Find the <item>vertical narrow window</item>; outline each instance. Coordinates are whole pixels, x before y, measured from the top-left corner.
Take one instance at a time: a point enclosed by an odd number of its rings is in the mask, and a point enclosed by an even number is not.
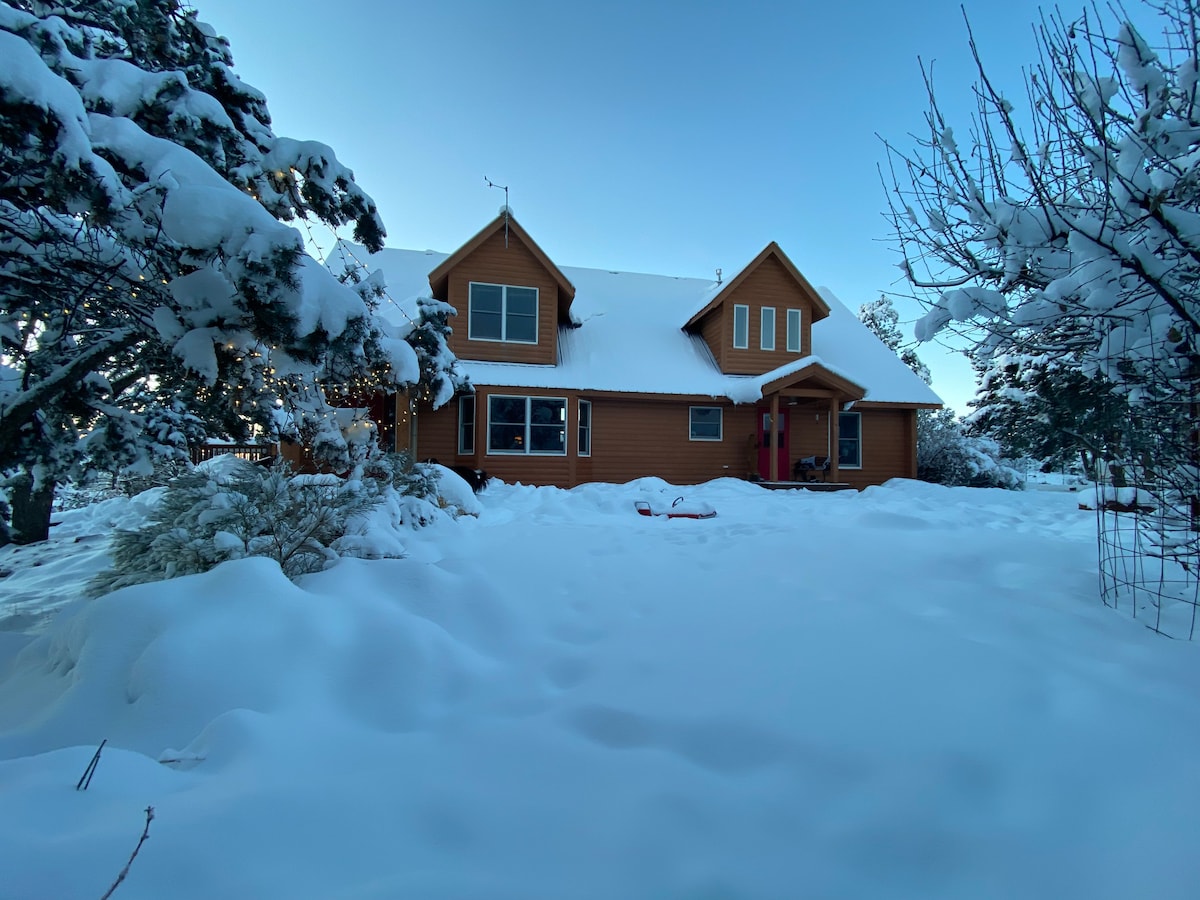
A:
[[[535,454],[545,454],[566,455],[566,401],[559,399],[532,397],[529,401],[529,452]]]
[[[459,399],[458,434],[458,454],[463,455],[473,455],[475,451],[475,418],[476,402],[474,396],[464,396]]]
[[[772,307],[762,307],[760,314],[760,349],[767,351],[774,351],[776,342],[775,338],[776,326],[775,309]]]
[[[735,304],[733,310],[733,349],[747,349],[749,345],[749,305]]]
[[[511,342],[537,343],[538,312],[537,290],[533,288],[506,287],[505,328],[505,340]]]
[[[788,309],[786,315],[786,352],[801,353],[802,349],[801,310],[797,309]]]
[[[590,442],[591,432],[591,413],[592,405],[590,401],[579,400],[578,423],[578,456],[591,456]]]
[[[839,416],[838,428],[839,432],[838,451],[838,465],[843,468],[856,469],[862,467],[862,452],[861,413],[851,412],[841,412]]]

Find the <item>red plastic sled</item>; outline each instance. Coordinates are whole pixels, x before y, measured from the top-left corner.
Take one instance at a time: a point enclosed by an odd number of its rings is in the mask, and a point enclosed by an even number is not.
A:
[[[654,508],[649,501],[634,501],[635,509],[641,515],[649,517],[654,516],[664,516],[668,518],[709,519],[717,515],[716,510],[706,504],[686,504],[683,497],[677,497],[669,508]]]

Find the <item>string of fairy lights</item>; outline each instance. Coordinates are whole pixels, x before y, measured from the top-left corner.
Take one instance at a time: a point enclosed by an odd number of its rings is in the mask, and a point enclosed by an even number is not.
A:
[[[242,362],[248,357],[256,362],[265,358],[265,364],[251,364],[261,372],[263,383],[275,397],[280,398],[287,392],[301,403],[308,401],[320,404],[318,393],[342,403],[350,402],[357,406],[368,402],[371,397],[380,394],[392,371],[388,364],[376,364],[365,370],[336,377],[327,362],[325,376],[318,386],[295,376],[281,376],[271,360],[272,349],[260,343],[245,354],[233,357],[236,362]],[[369,268],[351,243],[340,236],[330,223],[322,222],[332,238],[331,255],[335,250],[348,271],[352,269],[357,273],[369,273]],[[335,277],[342,278],[346,273],[334,271],[330,259],[313,229],[313,223],[306,213],[297,216],[307,238],[306,250]],[[379,299],[400,313],[409,325],[415,328],[419,324],[408,311],[388,290],[385,283],[376,291]],[[397,427],[406,426],[409,415],[415,417],[415,403],[398,404]],[[288,172],[281,170],[266,174],[273,181],[272,188],[283,193],[288,183]],[[410,401],[429,401],[433,395],[429,385],[422,385],[418,391],[410,392]],[[244,190],[256,200],[262,201],[254,185],[249,185]],[[291,179],[298,181],[304,176],[294,168],[290,168]],[[230,340],[224,348],[234,354],[239,347]]]

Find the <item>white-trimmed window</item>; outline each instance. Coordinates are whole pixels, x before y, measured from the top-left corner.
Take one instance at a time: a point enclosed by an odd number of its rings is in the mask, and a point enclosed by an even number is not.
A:
[[[747,349],[749,345],[749,305],[735,304],[733,308],[733,349]]]
[[[488,399],[488,420],[487,453],[492,454],[566,455],[566,412],[567,402],[564,398],[491,395]]]
[[[760,349],[766,351],[773,351],[775,347],[776,317],[774,308],[763,306],[760,311]]]
[[[580,399],[578,403],[578,456],[584,457],[591,456],[592,402]]]
[[[786,314],[786,352],[800,353],[802,349],[802,311],[798,309],[787,309]]]
[[[458,417],[458,454],[463,455],[473,455],[475,451],[475,436],[476,401],[474,395],[467,395],[459,398]]]
[[[857,469],[862,468],[862,450],[861,413],[853,412],[840,412],[839,417],[838,468]]]
[[[693,441],[722,441],[722,407],[714,407],[692,406],[689,410],[689,439]]]
[[[468,336],[470,340],[479,340],[536,344],[538,340],[538,288],[470,282],[469,290]]]

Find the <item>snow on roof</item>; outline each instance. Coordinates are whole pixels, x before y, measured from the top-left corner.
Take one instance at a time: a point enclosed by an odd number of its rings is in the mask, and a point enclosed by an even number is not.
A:
[[[815,362],[866,390],[865,400],[879,402],[941,404],[940,398],[872,333],[826,288],[817,289],[832,310],[830,316],[812,325],[812,355],[757,377],[721,374],[703,338],[683,332],[682,325],[713,296],[718,286],[712,280],[621,272],[562,266],[561,271],[577,289],[570,316],[580,327],[559,329],[558,365],[552,366],[461,360],[473,383],[529,387],[700,395],[729,398],[742,404],[762,398],[762,385]],[[438,252],[389,249],[370,255],[358,248],[334,250],[330,264],[336,266],[339,255],[350,252],[369,269],[382,268],[394,305],[381,307],[382,315],[400,325],[416,315],[416,298],[430,295],[428,275],[450,255]],[[451,325],[467,327],[462,317]]]

